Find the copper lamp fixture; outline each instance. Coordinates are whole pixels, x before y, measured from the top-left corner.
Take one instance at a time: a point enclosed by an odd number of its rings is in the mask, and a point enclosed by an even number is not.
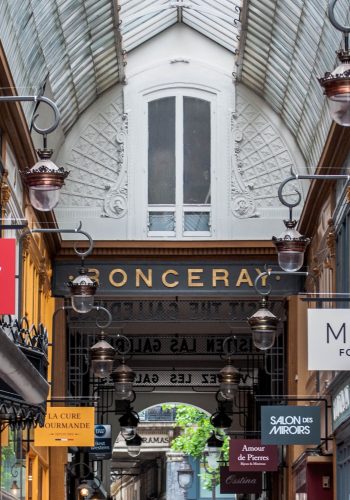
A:
[[[333,26],[344,34],[344,48],[340,49],[337,54],[340,64],[336,69],[331,72],[326,72],[323,78],[319,78],[320,85],[324,88],[324,93],[327,97],[330,113],[333,120],[337,123],[343,126],[350,126],[350,61],[349,38],[350,27],[342,26],[335,18],[334,10],[337,0],[330,0],[328,8],[328,12],[329,18]]]
[[[33,207],[40,211],[50,211],[56,206],[59,200],[60,191],[69,172],[65,171],[63,167],[58,167],[51,159],[53,151],[47,148],[47,135],[52,132],[58,127],[60,118],[59,110],[54,102],[43,96],[0,96],[0,102],[33,102],[38,103],[42,102],[48,105],[54,113],[54,121],[52,125],[46,128],[39,128],[36,124],[37,115],[35,115],[32,121],[32,126],[35,131],[43,136],[43,149],[38,149],[37,153],[39,157],[39,161],[33,166],[25,169],[21,173],[23,180],[28,187],[30,201]]]

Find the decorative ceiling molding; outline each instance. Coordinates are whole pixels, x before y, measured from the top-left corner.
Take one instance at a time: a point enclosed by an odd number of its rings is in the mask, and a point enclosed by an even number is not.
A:
[[[281,207],[277,194],[278,188],[283,179],[289,176],[292,168],[295,173],[299,170],[295,164],[289,149],[282,136],[281,131],[254,101],[238,86],[236,110],[231,119],[232,135],[235,139],[234,150],[232,157],[231,184],[231,207],[233,215],[238,218],[260,217],[259,209]],[[289,186],[290,197],[293,197],[294,186]]]
[[[123,111],[123,103],[121,95],[115,101],[108,106],[107,110],[94,117],[75,142],[71,150],[65,165],[71,172],[62,191],[59,207],[65,209],[84,208],[96,211],[101,217],[120,218],[126,215],[128,191],[126,143],[128,128],[128,117]]]

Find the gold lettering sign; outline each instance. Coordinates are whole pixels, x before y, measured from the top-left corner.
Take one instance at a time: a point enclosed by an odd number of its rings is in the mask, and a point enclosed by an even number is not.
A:
[[[88,270],[88,274],[90,278],[94,280],[99,284],[100,272],[98,269],[94,268],[89,268]]]
[[[152,282],[153,270],[151,269],[146,270],[148,271],[147,277],[141,269],[137,268],[136,271],[136,287],[139,288],[141,279],[142,279],[145,284],[150,288],[152,288]]]
[[[212,272],[212,286],[215,287],[217,286],[217,282],[219,281],[223,281],[226,288],[227,287],[229,286],[229,273],[227,269],[213,269]]]
[[[111,271],[109,275],[109,280],[113,287],[119,287],[117,288],[124,286],[127,282],[128,277],[126,272],[123,269],[117,268]],[[118,282],[117,281],[116,282],[114,278],[116,274],[120,274],[122,276],[122,280]]]
[[[87,447],[94,446],[94,407],[48,407],[43,429],[38,427],[34,430],[34,446],[62,446],[66,447],[70,446],[83,447]]]
[[[194,273],[203,273],[203,269],[201,268],[197,268],[199,269],[188,269],[188,286],[191,287],[202,287],[204,286],[203,282],[196,282],[201,279],[203,278],[199,275]]]
[[[170,275],[178,276],[178,272],[175,270],[170,269],[170,270],[165,271],[162,275],[162,284],[168,288],[172,288],[178,286],[179,282],[180,281],[174,281],[170,283],[167,281],[167,277]]]
[[[236,283],[236,286],[239,287],[244,283],[247,284],[252,287],[253,285],[253,283],[249,274],[248,270],[244,268],[242,268],[240,272],[239,276]]]

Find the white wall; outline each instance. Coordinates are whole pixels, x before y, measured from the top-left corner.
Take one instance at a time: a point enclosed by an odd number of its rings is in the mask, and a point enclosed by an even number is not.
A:
[[[291,168],[297,173],[303,171],[304,162],[293,138],[280,119],[265,102],[246,88],[239,84],[236,100],[236,86],[233,80],[234,58],[233,54],[190,28],[179,23],[134,50],[127,56],[126,77],[127,85],[114,87],[97,100],[80,118],[68,135],[58,154],[57,163],[66,166],[71,172],[64,188],[61,202],[55,212],[59,223],[66,226],[74,220],[82,220],[84,229],[96,240],[150,240],[147,228],[147,98],[180,92],[201,96],[207,95],[212,104],[212,231],[210,236],[181,237],[181,239],[212,239],[216,240],[269,239],[283,230],[282,218],[287,218],[288,210],[279,203],[277,192],[280,182],[289,175]],[[174,237],[152,237],[152,239],[177,239]]]

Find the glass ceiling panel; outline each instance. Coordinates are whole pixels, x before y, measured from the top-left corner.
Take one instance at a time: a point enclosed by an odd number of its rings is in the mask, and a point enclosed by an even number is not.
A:
[[[330,125],[329,115],[322,92],[316,77],[336,67],[335,51],[339,48],[341,35],[330,23],[326,14],[328,0],[230,0],[140,0],[0,0],[0,29],[1,37],[18,90],[23,93],[36,93],[48,75],[53,93],[61,112],[63,129],[67,132],[82,112],[104,91],[119,81],[119,67],[122,51],[128,52],[178,22],[182,22],[233,52],[239,48],[240,8],[248,9],[245,24],[246,37],[242,55],[239,78],[265,99],[281,117],[295,136],[309,165],[315,166]],[[337,0],[336,17],[349,23],[349,0]],[[33,103],[23,105],[28,120],[33,110]],[[121,44],[118,40],[116,25],[120,30]],[[118,20],[113,16],[119,5]]]
[[[110,86],[118,82],[118,61],[112,0],[34,0],[5,0],[0,3],[0,26],[1,40],[6,51],[17,87],[40,88],[48,73],[54,97],[61,112],[61,123],[65,132],[75,122],[79,115],[106,87],[106,80]],[[24,107],[28,119],[31,114],[32,106],[27,104]],[[38,92],[33,89],[31,93]]]
[[[244,49],[240,79],[266,99],[269,103],[281,116],[289,128],[295,135],[309,166],[315,167],[330,126],[329,114],[325,109],[325,101],[317,77],[323,76],[326,70],[332,70],[336,63],[335,51],[339,48],[341,35],[331,24],[327,16],[328,0],[249,0],[247,16],[247,35]],[[337,15],[339,19],[349,19],[349,0],[339,0],[337,7]],[[261,40],[257,33],[262,33],[263,40],[270,39],[262,55],[261,51]],[[259,51],[259,63],[257,66],[255,54]]]

